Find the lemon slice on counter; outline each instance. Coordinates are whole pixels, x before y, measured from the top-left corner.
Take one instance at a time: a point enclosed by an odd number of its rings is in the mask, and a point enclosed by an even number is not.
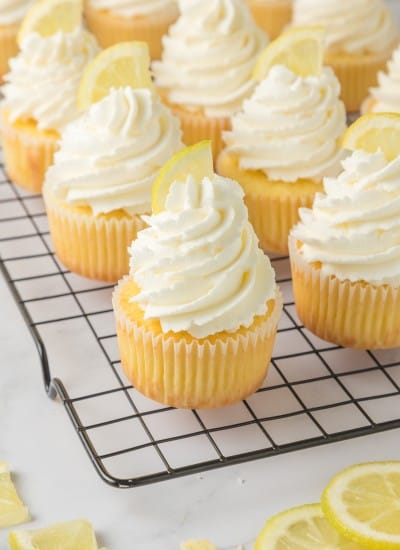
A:
[[[208,541],[204,540],[190,540],[181,544],[180,549],[181,550],[217,550],[217,549],[213,544]]]
[[[44,37],[53,35],[58,31],[71,32],[81,25],[82,17],[83,4],[82,0],[37,0],[28,10],[21,24],[18,34],[18,42],[19,44],[27,33],[35,31]]]
[[[361,117],[348,128],[344,136],[342,145],[344,149],[354,150],[363,150],[369,153],[374,153],[381,149],[388,161],[392,161],[400,155],[400,114],[390,113],[376,113],[374,114],[367,114]]]
[[[326,33],[324,26],[306,26],[304,27],[295,27],[287,31],[274,41],[269,44],[259,56],[253,71],[252,78],[259,82],[265,78],[272,67],[279,64],[284,65],[296,74],[302,77],[319,75],[322,69],[324,53],[324,44]]]
[[[108,48],[99,53],[86,67],[83,73],[78,92],[78,107],[82,110],[86,109],[109,94],[112,87],[116,88],[128,86],[135,88],[153,88],[150,70],[150,57],[147,43],[136,41],[130,42],[122,42]]]
[[[332,528],[323,513],[319,504],[311,504],[290,509],[271,518],[265,525],[257,539],[253,550],[319,550],[323,549],[336,550],[362,550],[362,547],[346,539]]]
[[[85,520],[76,520],[74,521],[56,524],[47,528],[41,529],[34,531],[15,531],[10,533],[9,538],[9,543],[11,550],[98,550],[98,547],[94,531],[90,523]]]
[[[19,497],[12,481],[8,465],[6,462],[0,462],[0,528],[8,527],[29,521],[30,517],[28,510]]]
[[[324,491],[322,499],[322,508],[329,521],[337,530],[350,539],[355,541],[367,548],[387,550],[400,549],[400,461],[395,462],[375,462],[356,465],[347,469],[335,476]]]
[[[160,171],[153,185],[152,194],[152,211],[156,214],[164,210],[166,200],[171,186],[175,181],[185,182],[188,175],[192,175],[197,181],[202,181],[204,177],[208,177],[212,178],[214,173],[212,150],[210,141],[206,140],[186,148],[174,155],[164,166]]]

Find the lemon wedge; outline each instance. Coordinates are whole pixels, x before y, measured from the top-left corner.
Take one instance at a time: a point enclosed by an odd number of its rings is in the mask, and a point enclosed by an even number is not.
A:
[[[375,462],[356,465],[345,470],[335,476],[324,491],[322,499],[322,508],[329,521],[341,534],[367,548],[387,550],[400,549],[400,461],[396,462]]]
[[[164,210],[166,200],[171,186],[175,181],[185,182],[188,175],[192,175],[196,181],[201,181],[206,177],[212,178],[214,173],[211,142],[206,140],[186,148],[174,155],[164,166],[160,171],[153,185],[152,192],[152,211],[156,214]]]
[[[295,27],[288,30],[265,48],[258,58],[252,74],[253,79],[260,82],[267,76],[270,69],[274,66],[279,64],[285,66],[299,76],[304,77],[311,76],[315,76],[321,73],[323,64],[324,50],[324,44],[326,33],[324,26],[306,26],[304,27]]]
[[[30,518],[28,510],[19,497],[12,481],[9,469],[8,464],[4,462],[0,462],[0,528],[8,527],[29,521]]]
[[[348,128],[344,136],[342,146],[346,149],[353,150],[363,150],[369,153],[374,153],[381,149],[388,161],[392,161],[400,155],[400,114],[392,113],[376,113],[374,114],[367,114],[361,117]]]
[[[83,0],[37,0],[28,10],[21,24],[18,34],[18,43],[20,44],[25,35],[31,32],[36,32],[45,37],[53,35],[58,31],[71,32],[81,25],[82,20]]]
[[[98,547],[94,531],[90,523],[85,520],[77,520],[69,522],[61,523],[45,528],[33,531],[14,531],[9,534],[9,543],[11,550],[98,550]]]
[[[208,541],[204,540],[190,540],[181,544],[180,550],[217,550],[217,549],[213,544]]]
[[[363,550],[360,546],[346,539],[332,528],[324,516],[320,504],[311,504],[290,509],[271,518],[265,525],[257,539],[253,550],[319,550],[323,549],[336,550]]]
[[[135,88],[153,88],[150,70],[150,57],[147,43],[136,41],[130,42],[122,42],[108,48],[99,53],[86,67],[83,73],[78,91],[78,107],[82,110],[86,109],[109,94],[112,87],[116,88],[128,86]]]

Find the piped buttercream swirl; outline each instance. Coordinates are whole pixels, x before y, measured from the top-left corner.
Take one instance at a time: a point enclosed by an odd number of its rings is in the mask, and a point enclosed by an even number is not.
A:
[[[228,150],[238,156],[240,168],[247,170],[262,170],[271,180],[294,181],[303,178],[321,181],[324,176],[338,174],[341,168],[340,161],[343,157],[340,141],[346,127],[346,117],[344,105],[339,99],[340,91],[339,82],[330,68],[324,68],[319,76],[302,78],[296,75],[282,64],[272,67],[267,77],[258,86],[250,99],[244,101],[243,110],[232,118],[232,131],[223,133]]]
[[[152,63],[157,86],[166,89],[169,101],[193,110],[203,109],[208,117],[229,117],[240,109],[243,99],[252,93],[255,83],[251,77],[256,58],[267,42],[266,35],[255,25],[246,3],[240,0],[179,0],[181,14],[177,22],[170,27],[168,35],[163,38],[164,51],[161,61]]]
[[[392,59],[388,62],[388,72],[378,72],[378,86],[370,90],[371,100],[371,112],[400,112],[400,46],[393,53]]]
[[[23,18],[29,6],[32,2],[32,0],[2,0],[0,3],[0,26],[4,26],[16,24],[20,22]]]
[[[45,185],[50,185],[56,197],[72,205],[79,206],[90,206],[94,215],[121,209],[130,214],[139,214],[151,211],[151,197],[152,185],[160,168],[174,154],[182,148],[179,120],[162,104],[158,96],[148,89],[134,89],[127,87],[112,90],[108,96],[94,105],[80,118],[66,127],[61,138],[60,149],[55,156],[54,164],[48,171]]]
[[[300,209],[301,222],[292,230],[294,237],[302,243],[301,253],[307,262],[320,262],[322,271],[326,274],[353,281],[363,280],[370,283],[400,285],[400,157],[389,163],[382,152],[371,154],[361,151],[356,151],[342,163],[344,170],[337,179],[327,178],[324,183],[325,193],[317,195],[312,209]]]
[[[166,12],[178,15],[177,0],[89,0],[89,3],[92,8],[98,10],[106,10],[117,15],[126,17],[147,16]]]
[[[267,310],[267,301],[274,298],[276,290],[274,272],[268,259],[259,248],[257,238],[249,221],[241,187],[234,181],[216,175],[211,179],[206,177],[199,183],[190,175],[185,182],[177,181],[171,185],[164,212],[143,218],[150,227],[140,232],[130,248],[131,260],[131,275],[141,290],[132,300],[138,302],[143,310],[146,319],[158,319],[164,332],[186,331],[196,338],[201,338],[223,331],[231,332],[252,325],[255,315],[264,315]]]

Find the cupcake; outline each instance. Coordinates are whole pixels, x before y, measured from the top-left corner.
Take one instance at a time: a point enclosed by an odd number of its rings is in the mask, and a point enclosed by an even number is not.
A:
[[[400,113],[400,45],[393,53],[392,57],[388,64],[387,72],[382,71],[378,73],[378,86],[370,89],[369,96],[364,102],[362,106],[362,113],[391,112]]]
[[[0,85],[3,81],[3,76],[9,71],[9,59],[15,56],[18,52],[17,37],[17,33],[19,25],[31,1],[32,0],[8,0],[5,2],[0,3]]]
[[[365,349],[387,348],[400,346],[400,156],[390,159],[380,147],[376,152],[357,150],[343,161],[343,172],[336,178],[326,178],[324,182],[324,194],[317,194],[312,209],[300,209],[300,223],[293,228],[290,238],[290,253],[295,301],[299,317],[307,328],[321,338],[342,346]],[[387,122],[382,118],[375,126],[379,127]],[[384,143],[378,132],[378,142]],[[397,148],[400,133],[397,129]],[[372,125],[368,120],[361,123]],[[397,124],[400,129],[400,117]]]
[[[76,98],[77,90],[83,70],[88,61],[97,53],[98,49],[95,38],[80,26],[69,32],[59,31],[48,36],[42,36],[37,32],[27,32],[21,39],[20,46],[21,50],[17,57],[10,60],[10,71],[5,77],[5,84],[2,89],[4,96],[0,111],[1,134],[4,153],[5,169],[11,181],[30,191],[40,193],[45,173],[53,158],[62,129],[79,115]]]
[[[249,6],[253,16],[258,26],[262,28],[272,40],[279,36],[286,26],[291,22],[293,7],[293,0],[246,0]]]
[[[96,37],[100,45],[105,48],[122,41],[130,41],[135,40],[148,42],[151,59],[160,59],[162,49],[162,38],[168,31],[169,26],[177,19],[179,13],[176,0],[85,0],[85,15],[88,28]]]
[[[149,227],[139,232],[130,249],[130,274],[120,281],[114,293],[113,300],[122,365],[126,375],[135,387],[146,396],[166,405],[183,408],[212,408],[224,406],[242,400],[260,387],[267,372],[282,305],[273,270],[268,259],[259,248],[257,238],[249,222],[241,188],[236,182],[214,174],[210,143],[205,142],[179,153],[162,170],[153,190],[153,214],[143,218]]]
[[[182,148],[179,122],[162,103],[153,90],[148,88],[134,89],[129,86],[111,90],[108,96],[93,105],[78,119],[66,127],[61,136],[59,151],[55,154],[54,163],[48,170],[43,191],[49,222],[51,236],[57,256],[68,269],[83,276],[104,281],[115,282],[129,271],[128,247],[140,229],[146,227],[141,215],[151,212],[151,197],[152,185],[160,167],[175,153]]]
[[[288,236],[291,228],[298,220],[299,207],[311,206],[316,193],[322,190],[322,180],[324,176],[337,175],[341,168],[340,162],[343,157],[341,142],[346,126],[345,105],[339,100],[340,86],[330,66],[321,68],[319,74],[302,77],[284,65],[272,65],[266,77],[259,84],[250,98],[244,101],[242,111],[232,118],[232,130],[224,133],[225,148],[217,160],[217,171],[221,174],[236,180],[242,185],[251,221],[264,251],[284,254],[288,253]],[[297,39],[292,43],[293,37],[299,33],[290,31],[268,47],[265,53],[286,40],[293,48],[300,43]]]
[[[378,71],[384,69],[393,49],[396,45],[399,37],[394,18],[383,0],[297,0],[294,5],[293,25],[302,25],[322,24],[327,26],[327,49],[325,59],[326,63],[332,66],[341,83],[342,89],[342,97],[345,103],[347,111],[359,111],[362,101],[367,97],[369,88],[376,85]]]
[[[153,63],[155,82],[164,100],[181,120],[184,142],[189,145],[204,139],[211,139],[214,156],[221,150],[221,132],[230,127],[230,116],[240,109],[243,99],[251,94],[254,84],[251,75],[257,56],[267,42],[265,34],[255,25],[248,8],[243,0],[179,0],[181,14],[177,22],[170,27],[168,35],[163,38],[164,48],[161,61]]]

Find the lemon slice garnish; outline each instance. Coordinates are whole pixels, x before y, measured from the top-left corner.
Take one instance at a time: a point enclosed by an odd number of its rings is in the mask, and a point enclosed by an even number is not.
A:
[[[29,521],[30,518],[28,510],[19,497],[12,481],[9,469],[7,463],[3,462],[0,462],[0,528],[8,527]]]
[[[86,67],[82,76],[78,92],[78,105],[79,109],[83,110],[107,96],[112,88],[116,88],[128,86],[135,88],[153,88],[150,70],[150,57],[147,43],[136,41],[131,42],[122,42],[108,48],[99,53]]]
[[[60,30],[67,33],[72,32],[82,24],[82,16],[83,4],[82,0],[37,0],[28,10],[21,24],[18,34],[18,43],[20,44],[25,35],[31,32],[36,32],[45,37],[53,35]]]
[[[188,175],[192,175],[196,181],[200,182],[206,177],[212,178],[214,173],[212,150],[210,141],[206,140],[186,148],[174,155],[164,166],[160,171],[153,185],[152,194],[152,211],[156,214],[164,210],[166,201],[171,185],[177,181],[184,183]]]
[[[252,74],[253,79],[260,82],[267,76],[270,69],[276,65],[284,65],[297,75],[303,77],[320,75],[323,66],[324,48],[324,43],[326,32],[324,26],[308,26],[306,27],[295,27],[287,31],[265,48],[258,58]]]
[[[400,461],[395,462],[375,462],[356,465],[345,470],[335,476],[324,491],[322,499],[322,508],[329,521],[340,533],[364,547],[379,550],[389,550],[400,549]]]
[[[388,161],[392,161],[400,155],[400,114],[390,113],[376,113],[374,114],[366,114],[360,118],[348,128],[344,136],[342,145],[344,149],[355,150],[362,150],[369,153],[374,153],[381,149]]]

